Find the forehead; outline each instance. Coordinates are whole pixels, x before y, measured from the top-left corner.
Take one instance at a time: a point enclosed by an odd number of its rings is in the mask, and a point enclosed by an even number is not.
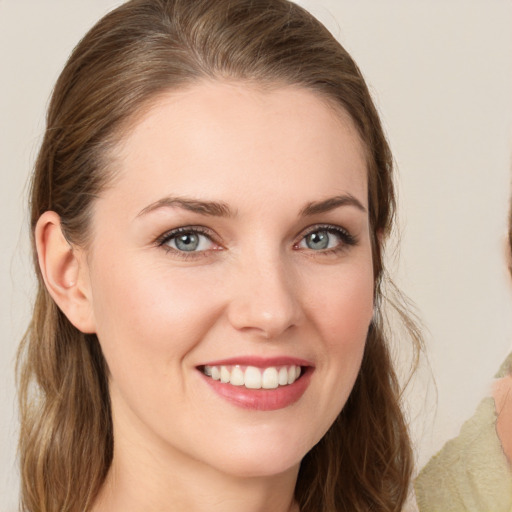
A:
[[[357,196],[362,203],[367,204],[365,152],[357,131],[347,113],[308,89],[289,86],[263,87],[246,83],[204,82],[158,96],[144,112],[136,118],[114,152],[118,177],[114,189],[136,187],[136,195],[156,200],[158,194],[184,194],[190,197],[224,195],[227,200],[258,195],[268,201],[273,197],[291,194],[309,200],[308,194],[318,196],[349,192]]]

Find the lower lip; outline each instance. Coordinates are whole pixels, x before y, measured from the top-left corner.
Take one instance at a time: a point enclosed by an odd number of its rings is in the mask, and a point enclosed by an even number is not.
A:
[[[298,401],[304,393],[309,385],[313,368],[307,367],[301,377],[292,384],[272,389],[249,389],[243,386],[236,386],[215,380],[201,373],[206,382],[218,395],[239,407],[252,410],[267,411],[282,409],[291,405]]]

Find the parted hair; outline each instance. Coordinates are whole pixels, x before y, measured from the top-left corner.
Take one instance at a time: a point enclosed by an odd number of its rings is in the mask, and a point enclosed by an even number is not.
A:
[[[302,512],[367,511],[399,511],[407,496],[413,460],[409,437],[401,406],[401,390],[390,358],[388,333],[382,308],[385,276],[382,249],[393,226],[395,207],[392,155],[364,78],[350,55],[321,23],[304,9],[286,0],[131,0],[106,15],[83,38],[72,53],[55,86],[47,114],[45,134],[33,172],[30,203],[32,238],[38,218],[48,209],[61,216],[63,233],[71,244],[87,246],[92,204],[114,177],[109,156],[133,122],[162,93],[206,80],[233,80],[241,84],[296,85],[312,91],[349,113],[364,145],[366,158],[375,288],[375,313],[368,333],[362,365],[350,397],[332,427],[302,460],[295,493]],[[34,248],[34,262],[38,285],[31,322],[18,353],[18,382],[21,422],[19,448],[21,475],[21,509],[26,512],[82,512],[90,509],[110,467],[113,454],[113,435],[107,367],[96,335],[77,331],[55,304],[44,285]],[[420,336],[404,305],[394,303],[409,336],[408,342],[418,347]]]

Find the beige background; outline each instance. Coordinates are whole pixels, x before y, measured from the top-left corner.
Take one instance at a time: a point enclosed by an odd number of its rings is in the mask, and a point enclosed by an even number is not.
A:
[[[512,0],[384,0],[311,0],[303,3],[329,27],[356,59],[368,81],[383,118],[399,169],[400,207],[402,242],[397,281],[416,303],[427,328],[427,348],[438,395],[424,363],[407,396],[420,465],[450,437],[455,436],[463,420],[470,416],[480,398],[486,394],[493,375],[512,346],[512,291],[507,278],[503,252],[512,157]],[[69,52],[93,22],[119,2],[111,0],[0,0],[0,220],[1,230],[0,259],[0,511],[16,510],[17,482],[15,459],[16,418],[13,365],[16,346],[27,322],[33,287],[27,241],[27,210],[25,203],[27,180],[43,130],[45,108],[50,91]],[[407,352],[407,347],[398,347],[399,354]]]

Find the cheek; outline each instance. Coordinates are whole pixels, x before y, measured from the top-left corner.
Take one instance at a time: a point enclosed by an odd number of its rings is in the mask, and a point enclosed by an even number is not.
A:
[[[170,425],[172,415],[168,405],[173,402],[173,408],[190,409],[190,404],[186,403],[187,391],[186,387],[190,366],[188,357],[205,336],[215,316],[214,301],[204,299],[209,295],[196,279],[187,279],[180,273],[171,273],[162,265],[140,265],[135,261],[124,261],[112,266],[108,272],[99,272],[95,276],[94,308],[97,321],[97,333],[110,373],[111,396],[117,415],[132,425]]]
[[[204,280],[191,279],[183,273],[171,273],[162,265],[139,264],[135,259],[131,261],[128,259],[115,265],[102,265],[94,276],[93,289],[93,303],[98,335],[109,366],[117,365],[119,371],[124,371],[122,367],[135,367],[150,374],[166,366],[179,366],[186,355],[201,339],[211,324],[216,310],[215,302],[204,297],[209,297],[207,288],[201,284]]]
[[[373,301],[374,287],[371,260],[367,264],[348,266],[341,272],[336,273],[325,284],[323,292],[311,297],[311,314],[324,345],[319,368],[323,373],[325,386],[329,391],[323,394],[321,402],[325,411],[330,411],[326,415],[326,427],[330,426],[343,407],[351,391],[359,371],[364,350],[369,327],[373,314]]]
[[[348,266],[324,281],[324,286],[311,297],[310,304],[316,324],[331,351],[336,352],[346,352],[348,348],[364,345],[368,328],[372,318],[373,310],[374,285],[371,261],[362,264]]]

